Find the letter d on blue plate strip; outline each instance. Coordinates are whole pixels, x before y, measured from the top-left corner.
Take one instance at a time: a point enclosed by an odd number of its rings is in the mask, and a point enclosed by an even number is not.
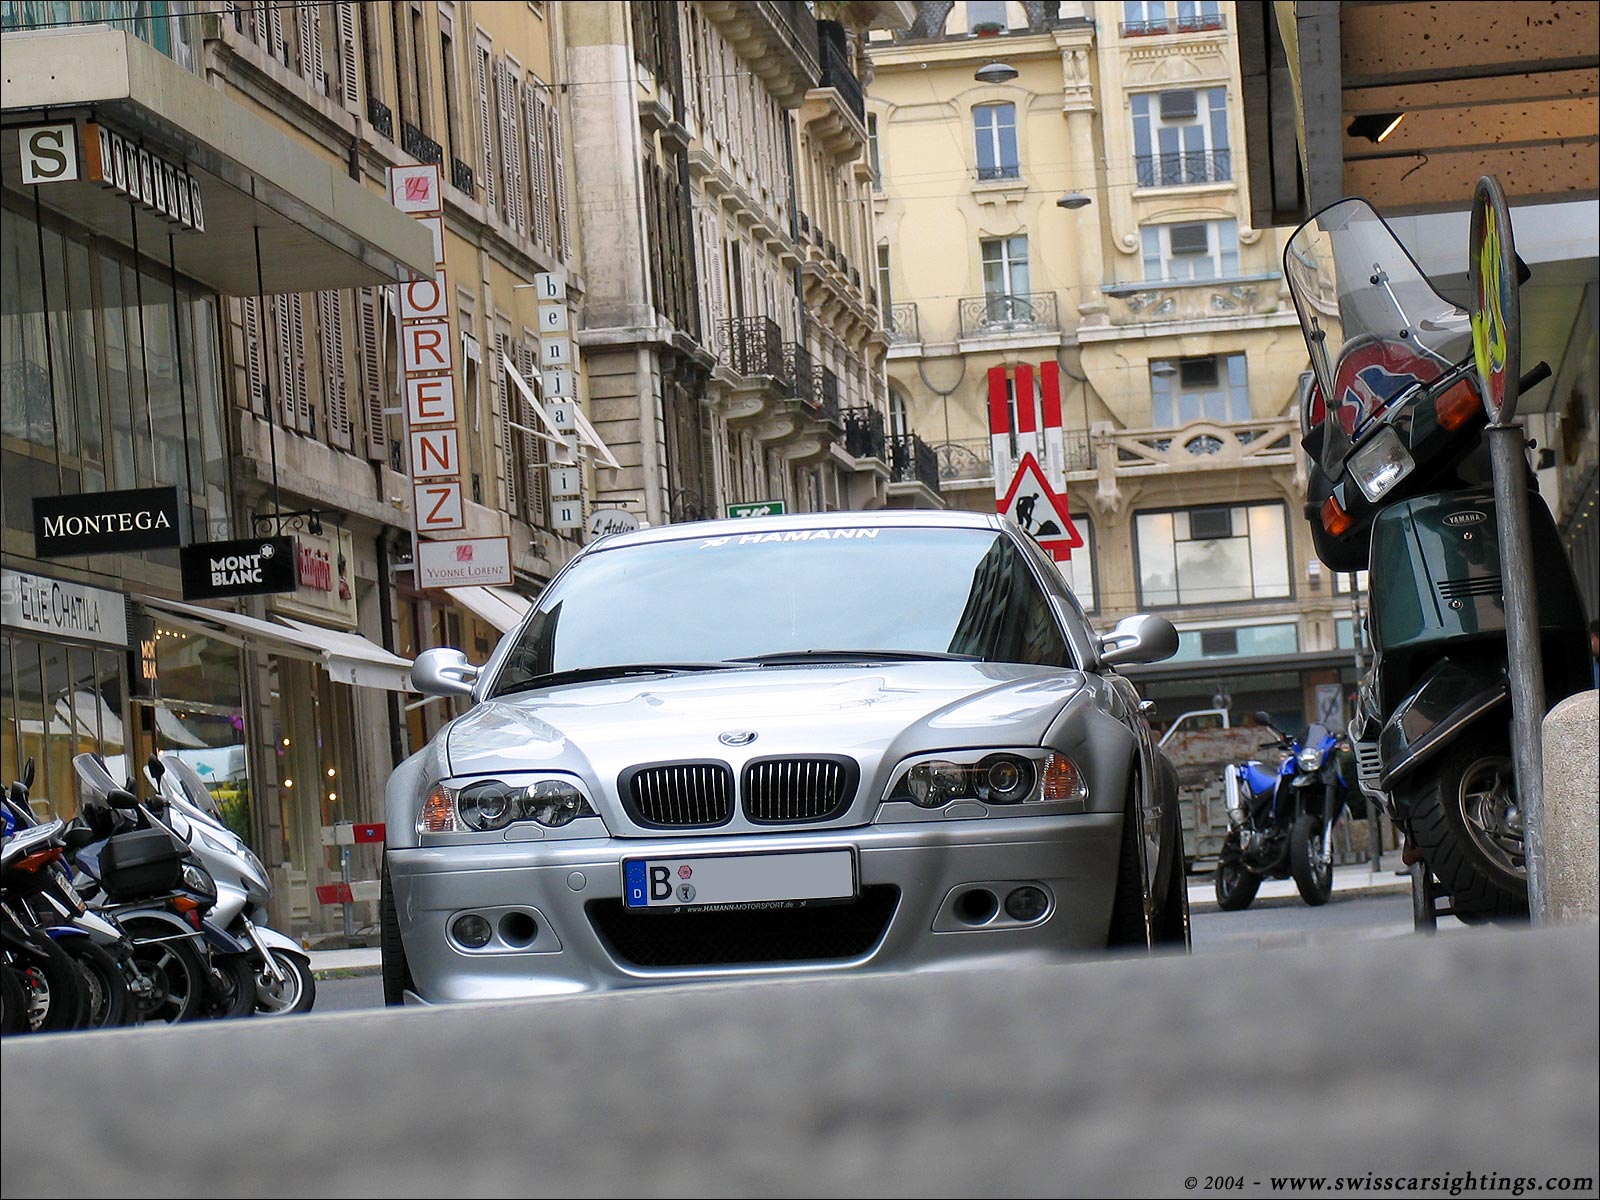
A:
[[[647,887],[646,864],[642,861],[628,861],[624,865],[625,906],[647,906]]]

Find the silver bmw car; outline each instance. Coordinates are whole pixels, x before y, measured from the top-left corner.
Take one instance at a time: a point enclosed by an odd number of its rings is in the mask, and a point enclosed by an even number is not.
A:
[[[1168,657],[1178,645],[1172,624],[1156,616],[1129,617],[1108,634],[1095,634],[1053,562],[1014,525],[980,514],[868,512],[683,524],[606,537],[574,557],[481,668],[450,648],[418,656],[412,678],[424,693],[470,695],[474,705],[396,769],[389,783],[381,904],[384,987],[388,1003],[481,1000],[794,973],[896,971],[1062,958],[1093,948],[1187,946],[1188,914],[1174,771],[1153,744],[1138,694],[1114,666]]]

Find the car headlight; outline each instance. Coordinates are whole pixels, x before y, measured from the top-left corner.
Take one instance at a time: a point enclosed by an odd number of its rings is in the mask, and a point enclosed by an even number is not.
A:
[[[1305,748],[1298,753],[1297,760],[1299,767],[1305,771],[1314,771],[1320,769],[1324,759],[1324,752],[1318,748]]]
[[[427,796],[418,822],[418,833],[427,833],[501,830],[516,822],[529,821],[546,828],[560,828],[581,817],[593,817],[598,815],[585,793],[573,781],[562,778],[546,777],[527,782],[498,779],[477,780],[455,789],[436,783]]]
[[[971,763],[933,757],[918,761],[902,771],[885,799],[889,801],[906,801],[928,809],[940,808],[956,800],[972,800],[991,805],[1008,805],[1075,800],[1082,801],[1088,790],[1077,765],[1065,755],[1050,753],[1038,758],[1016,753],[989,753]]]
[[[1415,465],[1414,460],[1392,427],[1385,427],[1352,455],[1348,463],[1349,471],[1368,501],[1376,501],[1412,472]]]

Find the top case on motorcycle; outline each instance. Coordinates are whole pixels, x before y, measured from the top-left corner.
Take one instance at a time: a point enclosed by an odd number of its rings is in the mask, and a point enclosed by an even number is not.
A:
[[[182,883],[182,865],[185,852],[166,831],[158,829],[142,829],[115,835],[106,842],[99,856],[102,883],[112,899],[119,902],[139,898],[174,889]]]

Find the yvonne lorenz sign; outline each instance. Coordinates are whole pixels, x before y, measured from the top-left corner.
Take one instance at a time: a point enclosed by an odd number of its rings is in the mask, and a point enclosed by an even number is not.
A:
[[[38,558],[46,558],[176,547],[182,544],[181,513],[178,489],[171,486],[33,498],[35,551]]]
[[[281,536],[194,544],[181,549],[180,554],[184,599],[204,600],[294,591],[297,586],[295,544],[293,537]]]

